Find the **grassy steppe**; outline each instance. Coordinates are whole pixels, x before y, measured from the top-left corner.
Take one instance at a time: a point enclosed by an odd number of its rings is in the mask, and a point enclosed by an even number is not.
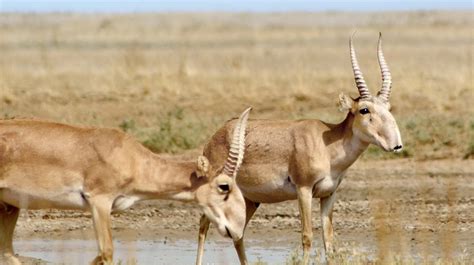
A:
[[[348,37],[357,28],[355,44],[366,80],[374,94],[381,82],[376,56],[376,45],[379,30],[384,33],[384,51],[394,79],[392,98],[393,112],[399,123],[406,147],[401,155],[418,159],[467,158],[474,156],[473,79],[473,12],[352,13],[328,12],[324,13],[229,14],[221,13],[195,14],[6,14],[0,13],[0,114],[4,117],[39,117],[68,123],[121,128],[136,136],[154,151],[174,153],[199,148],[224,121],[237,115],[247,106],[254,106],[253,118],[289,119],[316,118],[338,123],[346,115],[337,111],[337,95],[341,92],[356,96],[348,52]],[[382,159],[396,157],[371,147],[363,157]]]

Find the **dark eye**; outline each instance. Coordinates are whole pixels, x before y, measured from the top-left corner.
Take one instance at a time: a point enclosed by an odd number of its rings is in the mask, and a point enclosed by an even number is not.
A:
[[[367,109],[369,108],[364,108],[359,110],[360,114],[364,114],[363,115],[370,113],[371,112]]]
[[[230,185],[228,184],[219,184],[218,187],[219,192],[224,193],[228,193],[230,190]]]

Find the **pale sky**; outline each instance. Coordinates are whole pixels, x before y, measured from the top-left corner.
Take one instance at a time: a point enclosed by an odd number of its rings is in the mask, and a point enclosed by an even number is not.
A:
[[[107,13],[122,12],[142,12],[193,11],[203,12],[210,11],[247,12],[274,12],[297,11],[367,11],[390,10],[473,10],[473,4],[471,0],[386,0],[312,0],[193,0],[87,0],[0,0],[0,12],[60,12],[64,11],[69,12],[103,12]]]

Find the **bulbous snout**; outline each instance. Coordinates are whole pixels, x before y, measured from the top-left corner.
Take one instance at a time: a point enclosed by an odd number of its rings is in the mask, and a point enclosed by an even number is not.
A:
[[[379,127],[377,131],[374,136],[375,141],[374,143],[379,146],[383,148],[386,152],[399,152],[403,149],[403,145],[399,128],[395,120],[391,114],[385,112],[385,117],[383,118],[383,122],[379,123]]]
[[[394,139],[395,140],[392,146],[393,146],[392,151],[395,152],[399,152],[402,150],[403,146],[401,138],[401,135],[397,124],[395,120],[393,120],[394,125],[393,128],[392,136]]]
[[[399,152],[402,150],[403,146],[401,138],[400,132],[397,125],[395,121],[394,121],[392,126],[388,133],[387,142],[390,143],[389,149],[386,151]]]

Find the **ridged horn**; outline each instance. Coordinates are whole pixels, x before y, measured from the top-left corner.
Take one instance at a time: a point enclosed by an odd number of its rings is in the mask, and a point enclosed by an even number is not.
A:
[[[358,89],[361,98],[364,99],[368,99],[372,97],[369,91],[366,83],[364,79],[363,74],[360,69],[357,59],[352,39],[355,34],[355,32],[351,35],[349,44],[350,46],[350,52],[351,62],[355,79],[356,85]]]
[[[241,114],[234,128],[233,132],[232,141],[230,147],[229,153],[224,168],[224,173],[231,177],[236,178],[238,170],[243,160],[244,155],[245,143],[245,133],[249,114],[252,108],[249,107]]]
[[[389,101],[390,94],[391,92],[391,87],[392,83],[391,74],[388,66],[385,60],[384,55],[382,49],[382,34],[380,31],[379,35],[378,46],[377,52],[379,65],[381,70],[382,78],[382,86],[380,90],[377,95],[380,98],[387,102]]]

